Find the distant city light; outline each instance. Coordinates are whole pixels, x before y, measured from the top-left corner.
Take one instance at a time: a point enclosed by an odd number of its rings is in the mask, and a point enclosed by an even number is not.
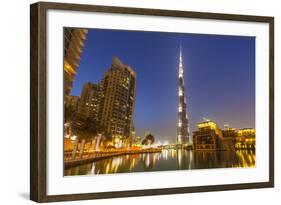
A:
[[[168,145],[169,143],[169,141],[164,141],[163,145]]]
[[[72,140],[76,140],[77,138],[78,137],[74,135],[69,138]]]

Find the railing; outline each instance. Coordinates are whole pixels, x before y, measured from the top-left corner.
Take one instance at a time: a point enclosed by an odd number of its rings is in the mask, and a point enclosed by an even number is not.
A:
[[[74,153],[73,151],[68,151],[64,153],[64,162],[65,166],[76,166],[82,164],[89,163],[95,161],[101,160],[107,158],[124,155],[133,154],[153,153],[160,152],[163,150],[159,148],[148,148],[146,149],[137,149],[117,150],[112,150],[104,151],[106,150],[100,151],[84,151],[81,155],[81,151],[79,151],[79,150]]]

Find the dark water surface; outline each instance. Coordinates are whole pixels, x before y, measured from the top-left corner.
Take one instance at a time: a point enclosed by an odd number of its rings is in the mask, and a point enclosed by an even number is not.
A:
[[[255,167],[255,152],[250,150],[230,151],[216,151],[218,152],[210,151],[200,151],[178,150],[171,149],[169,150],[164,150],[158,153],[151,153],[128,155],[118,156],[99,161],[86,164],[70,168],[65,170],[65,176],[74,175],[84,175],[105,174],[118,173],[139,172],[156,171],[179,170],[197,169],[220,168],[243,167]]]

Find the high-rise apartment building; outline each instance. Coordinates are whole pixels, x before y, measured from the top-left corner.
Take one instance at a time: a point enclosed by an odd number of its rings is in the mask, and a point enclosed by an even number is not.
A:
[[[124,144],[131,144],[134,130],[133,118],[136,92],[136,75],[130,66],[122,63],[117,57],[113,57],[111,67],[104,74],[103,78],[98,84],[90,83],[84,83],[78,106],[78,113],[85,117],[90,117],[96,119],[102,129],[107,140],[112,140],[113,144],[120,146]]]
[[[85,83],[83,86],[82,92],[80,98],[78,106],[78,113],[85,117],[91,117],[95,119],[96,120],[98,120],[98,113],[100,104],[99,103],[99,86],[98,84],[90,83]]]
[[[64,31],[64,95],[69,95],[71,91],[73,82],[75,76],[77,71],[77,67],[79,66],[80,56],[83,50],[84,44],[88,30],[86,29],[81,29],[65,28]]]
[[[133,120],[135,100],[136,90],[136,75],[132,68],[128,65],[122,63],[117,57],[113,57],[112,62],[111,68],[105,73],[101,82],[100,83],[101,88],[100,91],[101,93],[99,98],[100,102],[99,119],[106,132],[106,136],[108,137],[117,143],[127,143],[131,136],[133,129]]]

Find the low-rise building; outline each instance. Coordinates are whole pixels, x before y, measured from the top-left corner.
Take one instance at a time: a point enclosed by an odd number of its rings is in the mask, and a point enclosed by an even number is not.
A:
[[[207,120],[205,121],[197,124],[198,131],[193,132],[193,137],[194,149],[197,150],[217,150],[218,148],[218,138],[222,138],[222,133],[215,122],[210,120]]]
[[[255,149],[256,144],[255,129],[253,128],[243,128],[238,130],[238,136],[236,137],[235,148],[238,149]]]
[[[228,147],[232,150],[235,150],[235,142],[238,135],[238,133],[236,129],[236,128],[229,127],[228,125],[224,125],[224,129],[222,131],[224,139],[226,140],[228,145],[230,146]]]
[[[217,123],[211,120],[206,120],[197,124],[198,130],[194,132],[193,133],[193,137],[194,149],[197,150],[208,150],[212,151],[219,150],[231,150],[231,146],[229,145],[228,140],[223,137],[223,133],[221,129],[218,127]]]

